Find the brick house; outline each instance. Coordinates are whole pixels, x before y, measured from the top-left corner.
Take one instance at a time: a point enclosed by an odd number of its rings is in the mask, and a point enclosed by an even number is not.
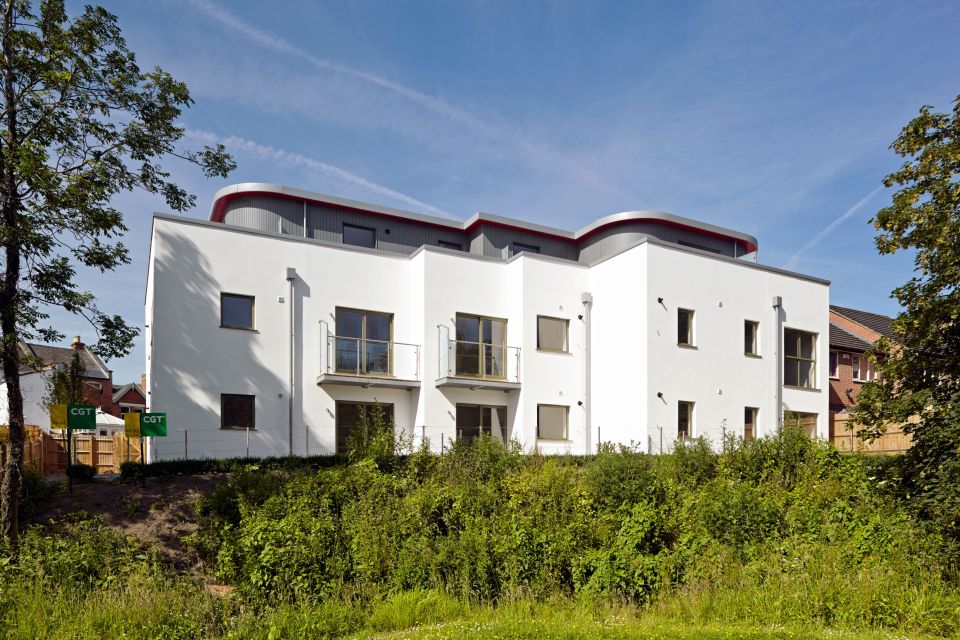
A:
[[[844,412],[854,405],[863,383],[874,379],[875,374],[866,354],[876,341],[883,337],[892,335],[891,328],[892,319],[886,316],[849,308],[831,305],[829,314],[830,326],[829,341],[830,345],[829,362],[830,390],[829,406],[832,413]]]

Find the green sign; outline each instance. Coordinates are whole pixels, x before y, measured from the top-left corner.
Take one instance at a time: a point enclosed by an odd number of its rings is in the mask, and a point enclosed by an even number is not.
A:
[[[86,404],[67,404],[67,425],[69,429],[94,430],[96,427],[96,407]]]
[[[140,435],[144,437],[167,437],[167,422],[165,413],[144,413],[140,415]]]

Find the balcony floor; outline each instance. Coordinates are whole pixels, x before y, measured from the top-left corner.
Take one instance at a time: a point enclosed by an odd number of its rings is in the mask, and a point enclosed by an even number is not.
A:
[[[317,386],[327,385],[358,386],[366,388],[370,387],[383,388],[395,388],[411,390],[420,388],[421,384],[419,380],[401,379],[390,377],[362,376],[338,373],[328,373],[317,376]]]
[[[436,381],[436,387],[441,388],[461,388],[493,390],[501,390],[505,392],[521,389],[521,383],[517,382],[512,382],[500,379],[461,377],[450,376],[441,378]]]

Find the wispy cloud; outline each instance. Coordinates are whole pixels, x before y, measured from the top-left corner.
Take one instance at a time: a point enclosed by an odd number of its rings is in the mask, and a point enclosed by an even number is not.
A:
[[[380,184],[373,182],[339,167],[303,155],[253,141],[234,135],[224,136],[208,131],[190,128],[186,130],[186,138],[208,144],[220,143],[226,146],[229,151],[242,153],[255,158],[300,169],[306,173],[332,179],[390,199],[417,210],[443,216],[450,216],[440,209],[413,197]]]
[[[794,268],[801,257],[808,251],[817,245],[842,224],[860,210],[877,194],[885,188],[881,186],[876,188],[862,198],[845,212],[819,232],[804,245],[786,261],[783,268],[790,269]]]
[[[548,144],[532,140],[518,132],[493,123],[447,101],[423,92],[379,74],[318,56],[281,37],[248,23],[227,9],[209,0],[186,0],[187,3],[218,23],[264,48],[280,54],[297,57],[319,70],[338,73],[369,84],[397,95],[425,110],[448,119],[469,129],[475,133],[510,146],[525,157],[536,168],[549,168],[589,186],[631,201],[633,196],[596,171],[559,152]]]

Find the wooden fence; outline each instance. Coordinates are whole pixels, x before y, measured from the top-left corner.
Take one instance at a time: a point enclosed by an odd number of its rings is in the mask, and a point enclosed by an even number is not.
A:
[[[139,440],[126,437],[120,432],[112,436],[100,436],[92,434],[72,434],[73,459],[75,463],[93,466],[98,474],[119,473],[122,462],[139,462],[140,458]],[[24,451],[24,464],[37,468],[46,476],[65,475],[67,466],[67,436],[65,432],[47,433],[36,427],[28,427]],[[0,465],[5,464],[9,453],[9,445],[0,443]]]
[[[912,439],[910,435],[903,432],[902,425],[888,425],[886,432],[871,442],[867,442],[858,437],[860,430],[855,426],[846,414],[838,414],[830,413],[830,440],[839,451],[869,453],[873,454],[888,455],[903,453],[910,447]]]

